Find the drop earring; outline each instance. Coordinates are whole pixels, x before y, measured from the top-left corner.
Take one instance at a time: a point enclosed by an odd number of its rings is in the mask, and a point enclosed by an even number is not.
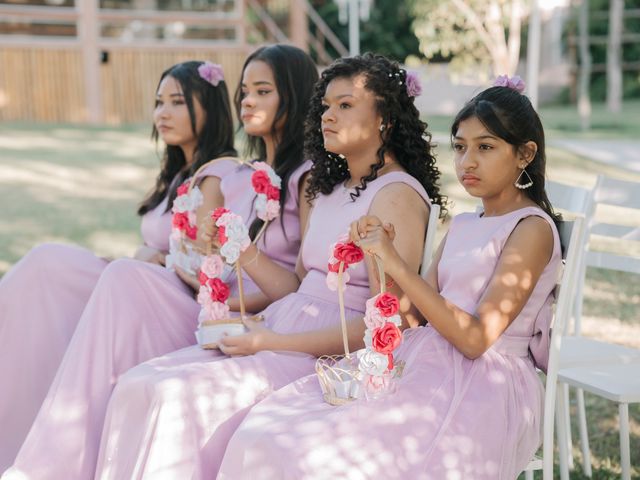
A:
[[[533,181],[530,176],[526,170],[526,168],[523,168],[520,174],[514,183],[515,187],[521,190],[527,189],[533,185]],[[526,180],[528,180],[527,183],[521,183],[521,181],[525,179],[523,179],[523,174],[526,175]]]

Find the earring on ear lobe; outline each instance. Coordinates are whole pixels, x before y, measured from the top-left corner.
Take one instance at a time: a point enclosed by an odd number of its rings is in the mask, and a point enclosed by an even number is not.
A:
[[[530,176],[526,170],[526,168],[523,168],[520,174],[514,183],[514,186],[519,189],[523,190],[528,188],[532,186],[533,185],[533,181]],[[523,174],[526,175],[527,183],[521,183],[522,178]]]
[[[383,125],[382,123],[379,128],[379,131],[382,132],[384,131],[385,127],[384,123]]]

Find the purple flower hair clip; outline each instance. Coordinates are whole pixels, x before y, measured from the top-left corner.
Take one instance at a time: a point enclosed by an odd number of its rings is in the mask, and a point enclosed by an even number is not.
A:
[[[496,78],[492,86],[497,86],[510,88],[522,94],[525,89],[525,83],[522,78],[516,75],[510,78],[506,75],[501,75]]]
[[[422,86],[419,78],[416,72],[410,71],[412,72],[407,72],[406,77],[406,85],[407,93],[409,97],[416,97],[422,94]]]
[[[224,80],[224,76],[222,67],[218,64],[214,64],[210,62],[206,61],[198,67],[198,72],[200,77],[215,87],[222,81]]]

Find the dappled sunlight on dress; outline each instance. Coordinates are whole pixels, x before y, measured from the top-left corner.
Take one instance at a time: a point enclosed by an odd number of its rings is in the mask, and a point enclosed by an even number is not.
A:
[[[31,479],[85,479],[93,476],[107,403],[115,382],[123,372],[145,360],[194,344],[199,306],[190,287],[186,286],[174,273],[163,267],[128,259],[120,259],[108,264],[100,276],[82,315],[57,374],[27,438],[16,458],[11,474],[17,477],[20,473]],[[216,176],[221,178],[221,187],[227,207],[237,212],[250,222],[254,197],[250,184],[252,169],[230,160],[224,160],[212,164],[201,171],[199,177]],[[290,244],[273,244],[276,254],[286,261],[294,262],[298,246],[294,240],[299,227],[295,222]],[[254,283],[247,280],[244,290],[249,294],[258,291]],[[237,293],[237,285],[233,276],[230,282],[232,295]],[[270,228],[280,228],[275,222]],[[298,218],[297,209],[293,217]]]
[[[299,479],[460,479],[513,480],[528,462],[540,443],[543,391],[529,348],[537,336],[548,336],[552,295],[561,259],[559,240],[554,226],[554,248],[552,258],[545,268],[526,305],[498,341],[485,354],[474,360],[467,359],[432,327],[419,327],[405,331],[403,344],[397,349],[397,359],[406,362],[403,375],[398,381],[396,393],[370,402],[360,400],[338,408],[324,403],[316,375],[308,376],[276,392],[255,406],[231,439],[218,476],[223,480]],[[553,226],[552,220],[537,208],[530,207],[497,217],[480,217],[476,214],[462,214],[453,220],[438,269],[439,290],[444,297],[469,313],[474,312],[492,276],[506,240],[521,219],[531,215],[542,216]],[[543,355],[535,359],[544,365]]]
[[[0,281],[0,384],[4,386],[0,390],[0,473],[11,465],[48,391],[82,313],[100,276],[109,265],[108,261],[81,247],[57,244],[42,244],[29,251]],[[171,212],[165,212],[166,205],[165,201],[142,217],[141,230],[144,243],[149,247],[167,251],[171,226]]]
[[[218,352],[202,351],[196,346],[139,365],[121,377],[112,396],[104,429],[96,478],[103,479],[179,478],[208,479],[215,477],[229,438],[252,406],[274,391],[314,371],[315,357],[303,353],[262,351],[254,355],[230,358]],[[405,173],[393,172],[370,182],[355,203],[350,196],[351,190],[339,186],[329,195],[320,195],[315,202],[302,250],[303,265],[308,272],[297,291],[272,304],[263,312],[266,326],[278,332],[288,333],[316,330],[339,324],[338,295],[326,287],[327,261],[330,245],[346,232],[352,221],[367,213],[375,195],[381,188],[395,182],[407,183],[427,201],[426,193],[416,180]],[[366,299],[371,296],[366,268],[363,262],[351,268],[345,299],[347,317],[363,316]]]

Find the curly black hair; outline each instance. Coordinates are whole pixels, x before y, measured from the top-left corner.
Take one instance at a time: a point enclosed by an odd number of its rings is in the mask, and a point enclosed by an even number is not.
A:
[[[407,74],[398,63],[378,54],[366,53],[362,55],[335,60],[321,75],[320,80],[316,83],[305,125],[305,154],[313,163],[306,192],[308,198],[313,199],[320,194],[330,194],[336,185],[350,178],[345,159],[325,150],[323,136],[321,130],[321,117],[324,111],[322,101],[330,82],[338,78],[352,78],[362,74],[365,78],[365,87],[376,96],[376,109],[387,128],[380,132],[382,143],[376,154],[377,161],[372,163],[370,173],[362,179],[351,196],[354,201],[372,180],[377,179],[377,173],[385,164],[384,154],[390,153],[400,165],[424,187],[432,202],[442,206],[441,217],[446,214],[446,197],[440,193],[439,179],[441,174],[436,165],[435,157],[432,152],[431,135],[427,130],[427,124],[421,120],[413,99],[408,93],[406,85]]]

